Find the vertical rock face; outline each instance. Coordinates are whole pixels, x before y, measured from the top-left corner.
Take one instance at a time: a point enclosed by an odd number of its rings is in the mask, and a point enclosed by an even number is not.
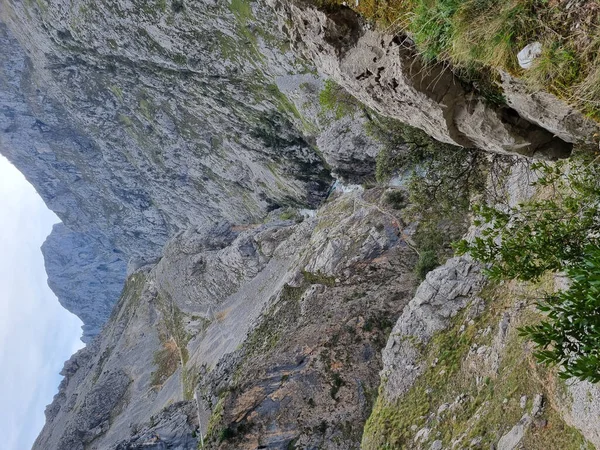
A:
[[[478,329],[475,320],[485,313],[480,268],[465,258],[454,259],[431,273],[413,296],[416,253],[406,237],[415,230],[385,200],[383,189],[355,186],[326,200],[334,178],[357,184],[373,177],[375,158],[382,148],[366,130],[373,111],[419,127],[441,141],[496,152],[555,158],[569,155],[572,144],[595,127],[547,97],[536,97],[537,106],[529,107],[530,94],[514,86],[509,101],[514,109],[491,107],[458,81],[446,67],[425,68],[408,39],[373,30],[347,7],[322,11],[303,1],[61,0],[5,1],[0,2],[0,52],[7,57],[0,66],[0,150],[21,170],[63,222],[55,227],[43,248],[50,284],[64,306],[84,319],[84,340],[90,344],[65,364],[60,390],[46,412],[47,422],[35,444],[34,449],[191,449],[203,435],[206,449],[330,449],[379,448],[388,435],[378,432],[399,420],[416,449],[478,444],[508,430],[499,428],[485,436],[472,436],[485,409],[468,410],[466,431],[447,442],[444,411],[485,404],[472,402],[497,375],[499,392],[515,392],[500,375],[522,366],[509,355],[521,305],[510,305],[498,326]],[[326,85],[314,67],[332,77],[371,109],[359,107],[344,115],[325,108],[320,94]],[[581,397],[572,407],[573,421],[597,440],[597,424],[581,421]],[[504,187],[517,196],[529,183],[513,173]],[[539,117],[546,104],[554,107],[551,117]],[[381,369],[384,376],[379,402],[375,402]],[[444,399],[432,415],[422,410]],[[371,426],[363,439],[363,425],[370,414]],[[466,376],[451,380],[459,366]],[[569,126],[561,126],[562,117],[572,117]],[[406,399],[413,408],[395,408]],[[496,406],[498,396],[484,398]]]
[[[158,265],[144,267],[129,277],[121,299],[99,338],[65,364],[65,379],[55,400],[47,409],[47,422],[33,449],[88,449],[195,448],[201,432],[207,448],[223,449],[358,448],[362,426],[370,410],[379,381],[380,351],[393,316],[398,314],[410,296],[414,281],[411,268],[416,256],[401,238],[400,220],[381,205],[381,190],[344,194],[327,203],[318,216],[298,222],[272,215],[263,223],[239,228],[224,223],[180,234],[170,241]]]
[[[278,90],[276,78],[307,70],[286,52],[284,37],[267,25],[272,14],[259,4],[198,2],[191,6],[180,2],[78,2],[3,2],[0,6],[0,49],[5,56],[0,83],[0,151],[20,169],[73,234],[64,229],[44,246],[47,263],[62,265],[79,261],[82,245],[95,247],[95,256],[84,256],[86,271],[74,281],[69,267],[49,267],[50,283],[66,305],[86,322],[85,339],[93,335],[107,318],[119,284],[124,282],[123,260],[135,267],[158,258],[167,239],[186,227],[221,219],[242,223],[259,220],[268,210],[282,206],[314,206],[322,199],[332,181],[322,159],[302,131],[304,125],[296,107]],[[116,278],[98,299],[87,288],[94,285],[94,271],[109,273]],[[86,296],[88,305],[76,306]],[[68,248],[79,253],[68,257]]]
[[[116,249],[108,249],[99,241],[86,234],[73,232],[60,222],[55,226],[42,247],[50,287],[56,294],[63,307],[80,317],[84,323],[82,340],[87,343],[100,332],[122,290],[127,268],[124,254]]]
[[[290,1],[268,0],[279,14],[283,27],[289,30],[295,48],[309,59],[322,71],[337,81],[363,102],[379,112],[421,129],[440,141],[462,146],[479,148],[500,153],[516,153],[531,156],[556,158],[567,156],[573,147],[570,143],[583,136],[582,130],[571,127],[567,143],[542,127],[552,121],[537,120],[525,111],[522,117],[514,109],[491,106],[471,91],[444,65],[429,65],[420,58],[409,37],[372,29],[359,15],[346,6],[332,6],[320,9],[306,1]]]
[[[427,344],[436,332],[446,329],[455,315],[465,307],[479,292],[484,280],[478,264],[466,258],[454,258],[428,274],[426,279],[419,287],[414,297],[409,303],[396,323],[383,353],[384,369],[382,373],[383,383],[382,394],[387,400],[394,401],[403,395],[414,383],[417,377],[422,374],[424,368],[420,361],[422,355],[418,348]]]

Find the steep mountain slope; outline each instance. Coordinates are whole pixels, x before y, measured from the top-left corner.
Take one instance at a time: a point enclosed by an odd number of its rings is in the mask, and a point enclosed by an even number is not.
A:
[[[316,216],[298,223],[273,217],[267,223],[236,228],[225,224],[188,231],[170,242],[160,263],[153,268],[142,268],[129,277],[124,293],[100,339],[73,357],[65,367],[66,378],[57,397],[46,413],[48,421],[34,448],[189,448],[202,432],[207,446],[217,448],[287,448],[296,444],[299,448],[358,448],[362,426],[368,415],[379,382],[380,352],[393,318],[409,300],[415,281],[411,270],[416,255],[399,236],[399,221],[378,205],[382,191],[346,193],[327,203]]]
[[[83,319],[86,347],[66,362],[58,394],[46,411],[47,422],[34,449],[295,449],[589,448],[600,443],[599,390],[590,383],[558,382],[556,370],[543,370],[534,363],[531,343],[520,337],[517,328],[539,318],[530,297],[561,284],[549,276],[537,284],[493,285],[486,280],[481,265],[467,257],[449,258],[449,242],[468,229],[470,201],[502,196],[514,204],[531,197],[532,160],[566,158],[583,144],[595,145],[599,125],[547,92],[530,93],[517,77],[501,74],[505,103],[489,102],[474,84],[459,78],[447,64],[426,65],[407,34],[376,28],[348,7],[325,1],[180,1],[3,0],[0,4],[0,49],[7,58],[0,66],[0,149],[23,173],[62,220],[43,246],[50,285],[63,305]],[[466,237],[483,232],[474,225]]]
[[[274,15],[267,8],[241,2],[220,6],[211,2],[179,7],[177,2],[152,5],[85,2],[37,2],[3,2],[0,6],[2,52],[10,62],[2,66],[2,152],[24,173],[73,234],[61,227],[45,247],[51,266],[51,284],[63,304],[83,319],[86,341],[99,331],[119,293],[110,287],[101,295],[107,299],[92,306],[80,303],[91,294],[99,294],[92,275],[72,279],[69,267],[57,268],[57,264],[71,265],[83,254],[92,254],[97,271],[109,271],[117,286],[123,284],[127,262],[133,268],[158,258],[166,241],[180,230],[218,217],[241,224],[261,218],[267,211],[282,206],[316,206],[333,182],[322,156],[329,147],[325,145],[317,152],[313,143],[321,134],[317,117],[301,113],[304,104],[315,106],[322,82],[285,49],[286,37],[269,25]],[[363,135],[345,158],[373,162],[376,146],[355,123],[345,139]],[[295,91],[296,105],[280,91]],[[55,254],[60,244],[60,253],[71,247],[70,256]],[[327,141],[327,124],[323,125],[323,138]],[[328,146],[336,152],[339,141]],[[251,29],[265,30],[255,36]]]

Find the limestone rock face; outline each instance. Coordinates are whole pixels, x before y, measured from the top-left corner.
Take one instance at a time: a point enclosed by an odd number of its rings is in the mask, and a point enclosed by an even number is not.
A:
[[[553,95],[544,91],[534,92],[521,81],[502,71],[502,88],[508,105],[526,119],[544,128],[567,142],[575,142],[579,141],[592,142],[596,139],[600,130],[598,123],[579,112]]]
[[[194,448],[202,432],[206,448],[237,449],[302,447],[340,449],[358,448],[362,426],[368,415],[379,382],[380,352],[392,320],[407,303],[415,280],[411,271],[416,256],[400,237],[399,220],[381,208],[381,190],[336,194],[316,216],[300,222],[281,219],[275,211],[265,223],[240,227],[220,223],[183,233],[171,239],[159,264],[142,267],[129,277],[124,292],[105,328],[92,343],[66,363],[60,391],[47,410],[47,422],[33,449],[59,449]],[[337,264],[318,272],[324,254],[332,255]]]
[[[414,298],[410,301],[395,325],[383,353],[384,368],[382,374],[384,388],[382,392],[386,399],[392,401],[404,395],[424,369],[419,363],[421,356],[419,346],[426,345],[435,333],[448,327],[452,318],[474,298],[482,287],[484,279],[480,272],[478,264],[466,258],[451,258],[442,266],[428,273],[426,279],[418,288]]]
[[[322,72],[333,78],[364,103],[380,113],[421,129],[438,140],[456,145],[479,148],[500,153],[514,153],[554,158],[569,155],[571,146],[526,117],[521,117],[512,109],[491,107],[471,92],[467,91],[451,71],[441,65],[426,67],[408,38],[371,29],[355,12],[345,6],[322,11],[304,2],[269,0],[281,17],[282,24],[291,34],[295,49],[313,61]]]
[[[349,173],[348,164],[360,160],[365,167],[355,172],[354,179],[372,173],[378,146],[361,130],[364,119],[337,125],[338,119],[318,120],[319,92],[324,82],[286,48],[286,36],[271,25],[275,15],[262,3],[197,2],[193,6],[170,0],[150,6],[142,2],[84,2],[3,2],[0,6],[0,50],[7,60],[0,68],[0,151],[21,170],[72,233],[60,228],[44,247],[51,285],[63,304],[85,321],[84,341],[94,335],[104,323],[124,281],[123,263],[129,263],[131,270],[158,259],[167,240],[181,231],[218,220],[241,224],[260,220],[268,211],[286,205],[315,207],[324,197],[333,180],[329,171]],[[92,289],[99,277],[108,280],[108,274],[114,277],[102,294]],[[65,265],[84,261],[86,272],[75,275],[76,268]],[[315,151],[315,141],[320,140],[321,151]],[[341,126],[350,131],[340,138]]]
[[[480,330],[474,322],[486,308],[477,296],[483,285],[482,268],[467,258],[454,258],[431,272],[417,290],[413,269],[419,255],[408,241],[417,224],[404,224],[401,211],[390,209],[382,188],[364,188],[373,177],[376,157],[383,147],[367,130],[374,111],[420,128],[440,141],[500,153],[553,159],[569,155],[573,143],[586,138],[598,128],[552,97],[528,93],[514,80],[505,80],[509,107],[491,107],[443,66],[425,67],[408,38],[374,30],[347,7],[320,10],[309,2],[288,0],[26,1],[0,1],[0,112],[0,152],[18,167],[61,220],[43,247],[50,285],[63,305],[83,319],[86,347],[66,362],[59,391],[46,410],[47,422],[33,449],[192,449],[203,435],[206,449],[358,449],[383,376],[382,397],[393,407],[425,372],[422,350],[451,327],[457,328],[466,391],[445,399],[426,418],[421,412],[408,427],[422,449],[481,445],[485,436],[439,434],[433,429],[466,405],[503,371],[523,305],[507,305],[500,321],[494,315]],[[583,399],[592,396],[596,408],[598,391],[582,385],[568,388],[575,398],[561,413],[596,443],[600,427],[587,416]],[[321,104],[326,77],[332,78],[365,105],[342,115]],[[530,180],[515,170],[501,181],[512,203],[531,191]],[[473,432],[486,411],[480,410],[458,416]],[[494,445],[519,421],[511,421],[509,429],[499,429]],[[336,191],[334,181],[357,185]],[[461,324],[452,322],[469,305]],[[517,395],[533,398],[531,389]],[[431,370],[440,361],[427,359]],[[476,346],[464,345],[472,337]]]

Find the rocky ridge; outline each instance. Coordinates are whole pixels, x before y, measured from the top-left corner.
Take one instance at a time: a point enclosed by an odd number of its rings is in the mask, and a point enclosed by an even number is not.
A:
[[[86,347],[66,362],[58,394],[46,411],[47,423],[33,447],[41,449],[232,448],[490,448],[584,448],[597,445],[600,426],[593,417],[599,393],[587,383],[557,383],[555,373],[539,371],[531,361],[531,345],[518,339],[518,329],[535,311],[518,296],[541,287],[486,285],[478,266],[466,258],[449,259],[418,287],[412,270],[420,254],[411,241],[416,223],[405,223],[403,212],[387,200],[386,188],[352,186],[329,195],[334,180],[371,185],[376,159],[383,147],[368,129],[376,114],[401,120],[427,132],[440,141],[496,153],[525,155],[510,161],[511,174],[499,181],[513,202],[527,197],[529,156],[550,159],[568,156],[575,142],[591,140],[598,126],[546,93],[531,94],[515,79],[504,75],[507,106],[490,105],[444,66],[424,67],[408,37],[375,30],[347,7],[319,8],[305,1],[203,1],[41,2],[0,2],[0,48],[9,60],[0,66],[0,150],[22,171],[61,220],[44,246],[49,282],[63,305],[83,318]],[[323,107],[324,77],[330,77],[366,105],[343,115]]]
[[[189,448],[202,432],[208,448],[287,448],[292,444],[306,449],[326,444],[331,448],[358,448],[361,425],[368,415],[379,380],[380,352],[390,320],[408,301],[414,281],[411,269],[416,254],[399,238],[399,221],[378,206],[382,191],[356,192],[333,199],[316,216],[297,223],[274,216],[265,224],[251,225],[241,229],[222,223],[173,238],[158,266],[142,268],[130,276],[122,297],[100,339],[74,356],[63,369],[66,377],[54,402],[46,412],[48,422],[33,448],[77,449],[82,448]],[[165,268],[174,268],[183,276],[165,278]],[[94,407],[94,397],[104,391],[107,401]],[[122,403],[112,403],[113,393]]]
[[[269,26],[273,13],[260,4],[219,5],[209,2],[179,9],[177,1],[147,7],[136,1],[125,4],[81,2],[75,7],[67,2],[3,2],[0,9],[2,51],[11,62],[2,66],[1,150],[24,174],[66,226],[44,246],[52,286],[63,304],[84,320],[86,342],[99,331],[118,295],[118,288],[97,292],[90,259],[86,260],[87,270],[74,277],[70,266],[83,254],[92,255],[97,272],[110,271],[115,287],[124,283],[126,263],[133,269],[160,257],[165,242],[178,232],[218,217],[236,223],[248,223],[263,217],[267,211],[283,206],[315,206],[323,199],[332,181],[326,164],[343,169],[343,159],[372,166],[378,145],[366,135],[359,121],[345,124],[304,110],[316,107],[322,81],[285,49],[286,36]],[[95,292],[105,298],[93,306],[81,301]],[[345,139],[351,152],[338,152]],[[319,141],[319,152],[315,151],[314,140]],[[255,36],[251,30],[265,30]]]

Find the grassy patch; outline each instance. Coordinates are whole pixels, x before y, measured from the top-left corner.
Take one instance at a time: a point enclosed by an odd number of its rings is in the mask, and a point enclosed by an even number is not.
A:
[[[200,372],[196,367],[192,366],[193,367],[184,367],[182,370],[182,386],[183,396],[184,400],[191,401],[194,397],[194,393],[197,387],[200,382]]]
[[[313,284],[321,284],[326,286],[331,287],[335,286],[335,276],[328,276],[323,274],[319,271],[315,273],[306,271],[302,271],[304,278],[308,283]]]
[[[551,447],[572,450],[592,448],[578,431],[566,425],[547,400],[558,382],[556,374],[536,364],[531,351],[531,343],[520,337],[516,327],[539,320],[538,314],[528,309],[511,318],[513,322],[500,355],[500,365],[497,373],[489,369],[488,364],[474,363],[477,357],[472,354],[467,358],[470,349],[491,345],[497,332],[503,312],[514,302],[515,292],[505,285],[488,285],[480,295],[487,300],[486,311],[474,322],[468,321],[465,312],[458,315],[449,329],[436,334],[426,348],[421,364],[427,368],[407,393],[396,402],[388,402],[380,395],[365,428],[362,448],[369,450],[411,448],[416,433],[425,426],[431,430],[429,441],[441,439],[445,448],[452,448],[452,441],[459,441],[457,448],[467,447],[474,438],[480,442],[478,448],[488,448],[510,430],[531,407],[535,394],[543,394],[546,400],[541,419],[548,421],[544,428],[531,427],[527,430],[523,446],[529,450],[544,450]],[[528,398],[525,410],[519,405],[522,395]],[[449,408],[438,415],[438,409],[444,403]],[[542,287],[538,285],[531,287],[531,293]]]
[[[328,112],[333,114],[336,119],[340,119],[346,116],[350,115],[353,117],[360,107],[360,103],[342,87],[338,85],[332,80],[327,80],[322,91],[319,93],[319,102],[323,112]]]
[[[167,337],[166,339],[172,339],[175,343],[181,354],[181,360],[183,364],[187,363],[189,356],[187,345],[191,337],[185,329],[184,320],[184,315],[177,305],[170,299],[166,299],[159,295],[159,302],[161,311],[163,315],[163,325],[166,331]]]
[[[162,347],[154,353],[153,359],[153,363],[157,368],[151,373],[151,386],[155,388],[159,389],[177,369],[180,363],[180,358],[178,346],[172,338],[162,343]]]
[[[428,352],[424,360],[430,368],[422,376],[418,378],[414,386],[396,403],[390,403],[385,400],[383,395],[379,395],[372,412],[366,424],[363,437],[362,448],[370,450],[409,448],[417,430],[425,425],[427,414],[435,409],[441,400],[451,378],[460,366],[460,362],[468,350],[475,330],[475,326],[471,326],[462,334],[460,330],[464,316],[460,315],[455,321],[454,325],[450,330],[439,333],[434,336],[428,348]],[[433,361],[436,357],[440,361],[435,367],[431,367]]]
[[[498,68],[525,79],[534,89],[542,88],[554,93],[596,119],[600,119],[600,91],[598,80],[600,65],[598,28],[600,24],[600,6],[593,0],[581,1],[575,6],[570,3],[544,0],[362,0],[355,9],[382,29],[408,33],[414,41],[418,51],[426,61],[442,61],[451,63],[460,77],[465,73],[484,72]],[[543,46],[542,56],[536,60],[531,70],[523,70],[518,66],[517,53],[528,44],[539,41]],[[338,0],[316,0],[317,7],[332,8],[342,3]]]
[[[210,417],[208,423],[206,433],[204,439],[204,447],[203,447],[199,441],[198,445],[198,449],[200,449],[211,446],[211,443],[220,442],[220,433],[222,425],[223,420],[224,406],[226,399],[227,394],[222,394],[213,409]]]
[[[265,315],[263,320],[251,333],[244,344],[245,350],[245,360],[255,357],[259,357],[272,351],[279,343],[283,330],[299,316],[299,301],[308,286],[306,284],[296,287],[285,284],[280,294],[278,302],[273,305]]]
[[[253,19],[253,15],[251,6],[250,1],[246,0],[231,0],[229,7],[230,10],[244,26],[248,21]]]
[[[276,84],[270,84],[266,86],[266,90],[269,95],[275,102],[279,112],[285,114],[289,114],[302,122],[302,123],[305,128],[310,127],[306,122],[304,118],[300,113],[294,104],[294,103],[289,100],[286,95],[282,93]]]
[[[298,211],[292,208],[286,208],[278,217],[282,220],[287,220],[300,221],[303,219],[302,218],[298,212]]]

